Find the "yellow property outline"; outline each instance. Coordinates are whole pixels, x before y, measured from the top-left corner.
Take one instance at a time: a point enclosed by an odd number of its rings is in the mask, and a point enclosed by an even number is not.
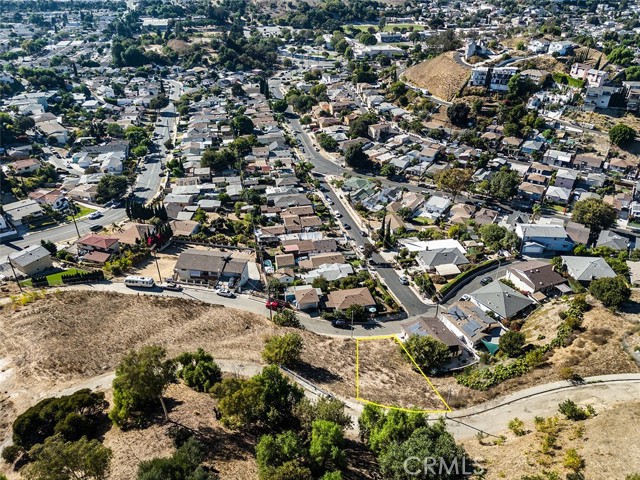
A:
[[[381,336],[376,336],[356,338],[356,376],[356,400],[369,404],[384,408],[414,413],[439,414],[450,413],[452,410],[433,384],[421,369],[400,340],[396,335],[383,335]],[[428,410],[414,409],[385,405],[379,404],[360,397],[359,372],[359,341],[365,341],[387,339],[391,339],[392,338],[399,344],[418,371],[425,379],[428,384],[438,397],[446,408],[445,410]]]

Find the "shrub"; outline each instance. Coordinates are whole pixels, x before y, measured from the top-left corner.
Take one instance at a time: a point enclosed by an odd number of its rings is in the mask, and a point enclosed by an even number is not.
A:
[[[214,384],[222,380],[222,373],[219,367],[214,361],[212,356],[206,353],[203,349],[199,348],[196,352],[184,352],[175,359],[182,367],[177,374],[179,378],[183,379],[186,385],[195,390],[201,392],[208,392]]]
[[[18,458],[22,451],[22,448],[17,445],[9,445],[2,450],[2,457],[5,462],[9,464],[13,464]]]
[[[584,460],[578,453],[576,449],[571,448],[566,451],[563,464],[564,464],[565,468],[569,469],[575,472],[581,471],[584,467]]]
[[[302,326],[299,319],[294,311],[289,309],[282,309],[273,315],[272,320],[275,324],[281,326],[285,327],[302,328]]]
[[[303,348],[303,341],[300,335],[296,333],[288,333],[281,336],[272,336],[267,338],[262,355],[263,359],[270,364],[290,366],[298,362]]]
[[[577,421],[584,420],[592,416],[588,408],[584,409],[580,407],[574,402],[569,399],[561,403],[560,402],[558,409],[560,413],[564,415],[570,420]],[[592,408],[591,406],[591,411],[593,411]]]
[[[520,419],[516,417],[508,422],[508,428],[517,436],[522,436],[526,434],[527,432],[525,428],[524,427],[524,422]]]

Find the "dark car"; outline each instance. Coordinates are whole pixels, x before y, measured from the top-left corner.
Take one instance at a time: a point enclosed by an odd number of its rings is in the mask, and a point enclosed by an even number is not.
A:
[[[346,329],[351,329],[351,327],[349,323],[344,320],[339,319],[331,321],[331,325],[335,328]]]
[[[489,276],[485,276],[480,282],[481,285],[485,286],[492,282],[493,282],[493,278]]]
[[[91,231],[93,232],[97,232],[103,229],[103,226],[101,225],[92,225],[90,228]]]
[[[349,224],[345,223],[344,222],[343,226],[345,230],[350,230],[351,228]]]

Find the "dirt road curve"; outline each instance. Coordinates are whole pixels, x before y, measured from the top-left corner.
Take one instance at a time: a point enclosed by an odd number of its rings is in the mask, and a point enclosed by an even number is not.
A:
[[[473,437],[481,430],[490,434],[496,434],[507,429],[507,422],[515,417],[525,421],[531,420],[536,416],[548,416],[558,413],[558,404],[565,400],[570,399],[583,406],[589,404],[593,405],[597,412],[610,407],[616,403],[637,400],[640,396],[640,374],[618,374],[586,378],[583,384],[573,385],[565,381],[551,383],[534,387],[472,407],[454,412],[448,415],[447,423],[450,430],[460,440]]]

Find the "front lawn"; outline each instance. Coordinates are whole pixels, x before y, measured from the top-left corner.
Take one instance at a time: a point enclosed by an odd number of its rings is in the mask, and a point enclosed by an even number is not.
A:
[[[63,285],[62,279],[62,275],[69,275],[79,273],[87,273],[86,271],[80,269],[73,268],[66,270],[57,272],[47,276],[48,285],[51,286]],[[32,286],[32,281],[29,279],[24,281],[20,282],[22,286]]]
[[[73,218],[75,216],[76,219],[90,214],[96,211],[96,210],[91,208],[80,205],[76,205],[76,207],[77,213],[73,216],[69,214],[66,216],[66,220],[71,221]]]

